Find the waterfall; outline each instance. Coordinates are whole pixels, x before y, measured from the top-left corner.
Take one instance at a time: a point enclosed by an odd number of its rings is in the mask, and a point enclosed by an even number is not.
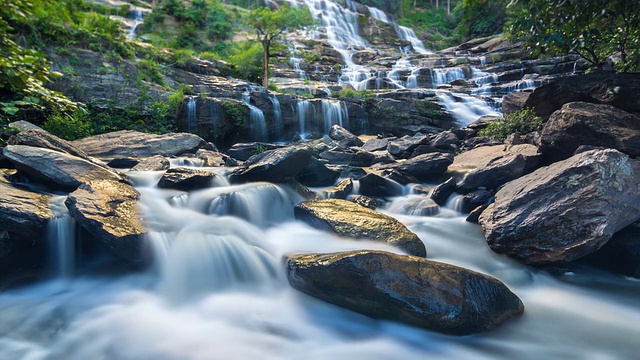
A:
[[[187,114],[187,131],[191,133],[195,133],[197,129],[196,103],[194,95],[188,99],[186,110]]]
[[[466,79],[463,69],[456,67],[451,68],[437,68],[431,70],[432,77],[433,87],[436,88],[440,85],[449,83],[458,80],[462,79],[462,80]]]
[[[419,88],[418,87],[417,77],[419,73],[419,69],[415,69],[417,70],[413,70],[411,74],[407,79],[406,88],[411,89]]]
[[[51,253],[54,257],[52,261],[54,265],[56,274],[62,278],[70,278],[74,275],[75,265],[75,249],[76,245],[75,234],[75,220],[71,217],[65,204],[66,196],[53,196],[50,201],[50,205],[53,216],[49,223],[48,228],[49,245],[52,249]]]
[[[345,128],[349,129],[348,114],[348,110],[345,103],[342,101],[322,100],[322,112],[323,116],[324,130],[325,134],[329,134],[330,131],[333,125],[338,125]]]
[[[377,72],[376,83],[376,90],[380,90],[383,88],[384,82],[384,78],[388,77],[387,76],[387,73],[384,71],[379,71]]]
[[[447,92],[437,92],[436,96],[439,102],[450,112],[451,112],[461,126],[465,126],[475,121],[482,116],[489,115],[500,116],[499,112],[485,101],[479,98],[464,94]]]
[[[252,140],[257,141],[267,141],[267,131],[265,117],[263,111],[254,105],[250,104],[250,93],[247,91],[243,92],[241,97],[243,102],[249,107],[250,111],[250,135]]]
[[[134,23],[130,26],[129,31],[126,38],[130,40],[135,38],[136,36],[135,32],[138,26],[143,22],[143,18],[142,13],[140,9],[135,9],[133,12],[134,17],[133,19]]]
[[[299,133],[300,137],[304,139],[307,131],[307,123],[310,119],[314,117],[313,111],[315,110],[313,106],[310,101],[306,100],[302,100],[297,102],[296,107],[299,123]]]
[[[495,83],[499,81],[499,77],[498,75],[494,73],[490,73],[482,71],[481,70],[474,67],[471,68],[472,72],[472,79],[478,86],[482,86],[486,84],[488,84]]]
[[[414,50],[420,54],[427,54],[432,53],[426,49],[422,41],[418,39],[414,31],[410,28],[395,24],[396,31],[401,39],[402,40],[410,42]]]
[[[378,8],[367,6],[367,8],[374,19],[381,21],[385,23],[389,23],[390,21],[386,13]]]
[[[300,79],[304,80],[308,79],[308,78],[305,71],[300,68],[300,63],[302,62],[302,58],[294,57],[293,54],[290,58],[289,63],[293,66],[295,73],[296,71],[299,75]]]
[[[277,95],[270,94],[268,98],[271,102],[273,106],[274,124],[274,130],[277,140],[282,139],[283,133],[283,127],[281,109],[280,104],[276,96]]]

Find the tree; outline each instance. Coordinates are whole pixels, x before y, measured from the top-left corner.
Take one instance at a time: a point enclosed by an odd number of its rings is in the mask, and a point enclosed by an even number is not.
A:
[[[285,4],[276,11],[272,11],[266,7],[261,7],[250,12],[247,21],[248,25],[254,29],[263,48],[263,61],[262,82],[264,87],[268,87],[269,61],[271,48],[274,43],[285,31],[297,29],[313,24],[313,19],[310,11],[306,8],[296,8]]]
[[[512,0],[508,8],[511,19],[507,27],[510,34],[516,39],[523,40],[528,44],[535,47],[537,52],[574,53],[579,55],[596,67],[602,68],[605,63],[605,58],[612,55],[619,55],[620,59],[618,66],[620,70],[627,71],[640,68],[640,2],[625,0],[610,0],[606,1],[586,0]]]

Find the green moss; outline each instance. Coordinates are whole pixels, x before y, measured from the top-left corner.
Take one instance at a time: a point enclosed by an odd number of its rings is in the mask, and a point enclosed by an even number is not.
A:
[[[536,115],[532,109],[527,108],[518,112],[507,114],[501,119],[490,123],[486,128],[479,131],[477,135],[488,137],[497,141],[504,141],[511,134],[523,135],[535,131],[542,129],[542,119]]]

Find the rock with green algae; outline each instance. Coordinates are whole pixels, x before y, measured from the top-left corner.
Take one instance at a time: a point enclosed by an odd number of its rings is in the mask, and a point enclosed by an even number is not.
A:
[[[426,247],[417,235],[408,230],[402,223],[391,217],[347,200],[335,199],[326,199],[315,201],[306,201],[296,205],[294,212],[296,219],[301,220],[318,229],[331,231],[341,236],[356,239],[365,239],[382,242],[396,246],[412,255],[426,257]]]
[[[413,256],[400,255],[378,251],[352,251],[339,253],[292,255],[286,256],[287,277],[292,287],[304,293],[322,300],[374,318],[392,320],[448,334],[465,335],[490,329],[507,320],[523,314],[524,306],[520,299],[498,280],[483,274],[456,266],[428,260]]]

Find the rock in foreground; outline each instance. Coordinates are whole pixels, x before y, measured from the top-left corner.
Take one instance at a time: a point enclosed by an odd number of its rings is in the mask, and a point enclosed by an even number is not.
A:
[[[45,230],[47,222],[52,216],[49,203],[51,196],[20,189],[4,181],[0,181],[0,230],[19,233],[31,236],[38,233],[42,233]]]
[[[595,251],[608,241],[612,235],[640,218],[640,163],[615,150],[608,149],[587,151],[538,170],[506,184],[495,196],[495,201],[481,215],[479,221],[484,229],[487,242],[494,251],[516,258],[528,264],[544,264],[570,262]]]
[[[409,254],[426,258],[426,248],[418,236],[407,229],[404,225],[394,218],[349,201],[338,199],[325,199],[317,201],[308,201],[297,204],[294,210],[295,217],[320,230],[331,231],[341,236],[357,239],[367,239],[386,243],[399,247]]]
[[[341,253],[297,255],[287,257],[287,275],[291,286],[300,291],[322,300],[375,318],[392,320],[448,334],[463,335],[486,330],[523,313],[524,307],[520,299],[498,280],[476,272],[455,266],[436,262],[412,256],[399,255],[377,251],[354,251]]]
[[[230,181],[240,183],[254,181],[264,181],[280,183],[293,178],[301,172],[309,163],[311,159],[311,155],[309,151],[302,148],[290,147],[266,151],[268,152],[258,155],[255,161],[249,160],[250,164],[247,167],[236,170],[230,177]]]

